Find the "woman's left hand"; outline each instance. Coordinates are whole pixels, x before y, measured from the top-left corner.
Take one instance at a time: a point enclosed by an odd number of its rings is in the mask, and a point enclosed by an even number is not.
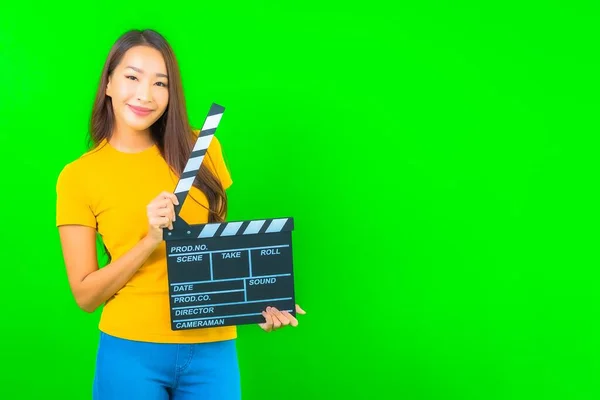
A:
[[[265,312],[264,310],[262,314],[265,318],[266,322],[257,324],[266,332],[270,332],[278,329],[283,326],[290,325],[294,327],[298,326],[298,320],[287,311],[280,311],[274,307],[267,307]],[[301,314],[306,314],[306,312],[296,303],[296,313]]]

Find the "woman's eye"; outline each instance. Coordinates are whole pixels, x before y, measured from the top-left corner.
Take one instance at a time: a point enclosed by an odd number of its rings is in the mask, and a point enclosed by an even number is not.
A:
[[[157,85],[165,87],[167,87],[167,84],[166,84],[162,82],[157,82]]]
[[[136,80],[137,78],[134,76],[126,76],[126,79]]]

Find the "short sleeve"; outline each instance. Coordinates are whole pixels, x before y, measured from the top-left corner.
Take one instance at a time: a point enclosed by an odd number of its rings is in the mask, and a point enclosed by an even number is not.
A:
[[[209,166],[212,171],[216,173],[224,189],[228,189],[233,183],[228,167],[225,161],[223,152],[220,141],[218,140],[216,136],[213,136],[207,151],[207,161],[209,161]]]
[[[83,225],[96,228],[96,220],[86,196],[82,185],[80,177],[75,169],[73,164],[67,164],[59,174],[56,185],[56,226],[71,224]]]

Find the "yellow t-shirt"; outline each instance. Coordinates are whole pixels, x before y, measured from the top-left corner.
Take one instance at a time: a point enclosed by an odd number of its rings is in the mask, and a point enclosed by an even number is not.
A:
[[[57,180],[57,207],[56,226],[67,224],[85,225],[97,229],[113,259],[117,259],[140,241],[147,233],[148,225],[145,206],[163,191],[173,192],[177,183],[177,178],[161,155],[157,145],[138,153],[126,153],[118,151],[105,139],[94,149],[84,154],[64,167]],[[196,343],[234,339],[237,333],[235,326],[203,328],[177,331],[171,330],[166,257],[166,245],[164,240],[121,290],[107,301],[102,311],[99,327],[101,331],[122,338],[141,341],[176,343]],[[208,223],[208,202],[206,196],[196,188],[192,186],[179,214],[189,224]],[[203,162],[215,173],[225,189],[233,183],[223,158],[220,141],[214,136]]]

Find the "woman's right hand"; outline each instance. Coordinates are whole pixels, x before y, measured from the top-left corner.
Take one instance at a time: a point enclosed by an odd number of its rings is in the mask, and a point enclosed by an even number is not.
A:
[[[175,215],[174,206],[179,204],[177,197],[172,193],[165,191],[161,193],[147,205],[147,216],[149,225],[146,237],[154,243],[159,244],[163,239],[163,228],[173,229],[173,222],[175,219]]]

